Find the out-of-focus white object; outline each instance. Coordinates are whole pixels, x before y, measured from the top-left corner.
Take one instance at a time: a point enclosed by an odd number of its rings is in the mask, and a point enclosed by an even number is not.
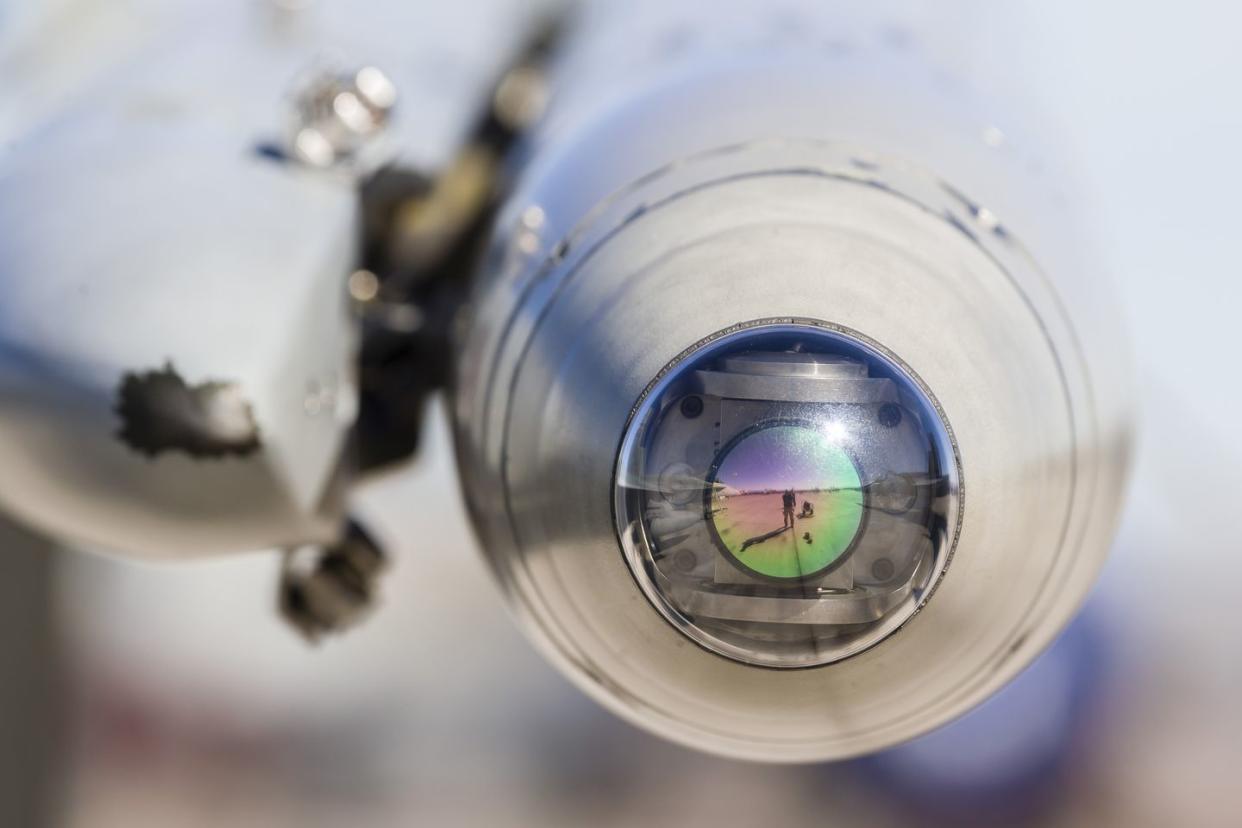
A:
[[[356,200],[351,181],[274,164],[253,150],[265,127],[242,114],[254,104],[217,109],[229,96],[246,103],[256,77],[274,71],[260,52],[239,51],[203,95],[187,91],[202,80],[202,44],[195,39],[167,62],[133,67],[0,159],[0,244],[6,252],[0,275],[6,297],[0,310],[0,448],[7,459],[0,477],[0,505],[15,517],[58,538],[151,558],[254,549],[333,537],[341,507],[331,488],[345,431],[352,418],[352,332],[342,280],[356,258]],[[157,421],[178,421],[180,433],[160,432]]]
[[[0,281],[0,450],[0,510],[57,539],[126,556],[171,559],[331,541],[339,535],[343,508],[342,452],[355,412],[355,322],[348,313],[346,282],[360,255],[357,183],[353,169],[316,170],[279,158],[294,108],[299,111],[290,151],[314,168],[356,154],[358,140],[389,124],[371,156],[431,170],[447,162],[494,74],[515,47],[526,15],[499,1],[437,20],[438,36],[412,40],[402,32],[428,25],[419,11],[394,7],[363,12],[334,5],[236,1],[169,8],[134,1],[99,11],[71,2],[13,12],[15,46],[0,55],[0,68],[15,81],[0,92]],[[341,87],[322,83],[326,66],[360,66]],[[406,112],[392,111],[401,85],[413,101]]]

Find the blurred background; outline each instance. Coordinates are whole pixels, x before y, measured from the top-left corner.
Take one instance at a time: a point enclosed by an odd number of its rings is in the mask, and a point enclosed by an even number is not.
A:
[[[703,757],[639,732],[604,712],[546,666],[512,624],[476,550],[458,492],[446,418],[437,404],[420,457],[412,467],[367,485],[357,508],[386,544],[395,560],[378,613],[360,629],[311,648],[274,612],[279,560],[274,553],[169,567],[142,567],[59,549],[5,527],[0,535],[0,824],[73,826],[600,825],[1222,825],[1242,825],[1242,791],[1234,780],[1242,759],[1242,644],[1234,601],[1242,564],[1232,500],[1242,461],[1236,333],[1242,301],[1234,201],[1242,190],[1242,56],[1236,33],[1242,14],[1209,0],[1162,4],[960,0],[933,4],[890,2],[871,7],[894,44],[922,51],[1013,111],[1034,113],[1068,159],[1093,232],[1123,299],[1133,341],[1142,427],[1129,503],[1110,563],[1086,609],[1053,648],[1003,692],[968,717],[913,743],[864,760],[807,767],[765,767]],[[446,159],[533,11],[532,4],[503,0],[430,3],[234,2],[166,4],[150,0],[0,0],[0,154],[66,109],[89,101],[92,88],[156,50],[219,37],[224,55],[238,26],[287,44],[290,67],[303,55],[334,48],[386,67],[403,94],[396,134],[408,158],[433,168]]]

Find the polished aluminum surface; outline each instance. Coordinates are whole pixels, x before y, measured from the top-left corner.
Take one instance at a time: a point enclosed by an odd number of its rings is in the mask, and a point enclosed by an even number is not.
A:
[[[779,145],[708,156],[629,194],[574,237],[568,254],[524,275],[530,280],[499,331],[486,323],[490,302],[479,308],[466,354],[497,336],[500,346],[463,376],[487,381],[460,389],[459,445],[467,494],[490,559],[515,606],[550,656],[597,699],[639,724],[706,750],[768,760],[820,759],[861,753],[923,733],[983,700],[1046,644],[1077,606],[1103,556],[1115,509],[1125,434],[1097,418],[1083,360],[1057,299],[1013,238],[960,232],[962,204],[934,181],[899,164],[859,175],[846,150],[819,145]],[[648,383],[686,347],[749,318],[792,318],[803,313],[850,327],[905,358],[941,402],[958,438],[970,518],[963,523],[950,572],[935,597],[898,635],[844,663],[775,674],[698,650],[652,610],[627,570],[612,531],[612,456],[631,409]],[[508,303],[521,279],[497,288],[490,301]],[[754,175],[719,175],[724,156],[729,166],[755,169]],[[627,223],[635,203],[655,204]],[[686,178],[714,178],[716,186],[687,184]],[[893,183],[885,190],[867,184],[881,175]]]
[[[972,108],[907,55],[841,50],[830,57],[760,54],[735,48],[717,63],[645,77],[650,88],[606,101],[583,80],[534,146],[529,175],[499,219],[496,241],[462,339],[454,410],[464,490],[486,553],[513,608],[544,652],[585,691],[625,718],[677,741],[713,752],[769,761],[800,761],[857,755],[912,738],[960,715],[992,694],[1034,658],[1073,615],[1099,570],[1112,535],[1127,467],[1131,415],[1125,383],[1124,347],[1108,287],[1073,224],[1073,205],[1012,142],[987,141]],[[934,394],[957,437],[966,509],[949,571],[932,600],[895,635],[849,660],[813,669],[776,671],[745,665],[697,648],[652,608],[628,570],[613,532],[613,459],[632,409],[653,380],[696,342],[751,320],[815,319],[857,333],[907,364]],[[569,65],[570,81],[606,74],[589,39]],[[886,497],[899,507],[904,495],[896,483]],[[536,230],[521,220],[538,213]]]

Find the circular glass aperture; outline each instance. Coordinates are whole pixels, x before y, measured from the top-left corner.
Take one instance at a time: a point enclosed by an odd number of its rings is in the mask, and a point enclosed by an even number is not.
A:
[[[710,533],[730,560],[752,575],[780,580],[809,578],[825,573],[843,560],[859,533],[864,517],[862,484],[857,468],[830,427],[778,422],[744,433],[723,451],[709,472],[707,488]]]
[[[618,533],[627,562],[647,597],[663,616],[700,645],[741,662],[774,667],[809,667],[835,662],[876,644],[907,621],[927,599],[947,564],[959,509],[957,465],[951,436],[930,396],[910,370],[863,339],[817,325],[757,325],[714,338],[669,367],[641,399],[628,428],[618,458],[615,496]]]

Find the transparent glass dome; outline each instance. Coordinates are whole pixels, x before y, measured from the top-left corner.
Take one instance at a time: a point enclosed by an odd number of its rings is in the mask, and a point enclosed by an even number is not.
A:
[[[657,611],[698,644],[741,662],[772,667],[807,667],[830,663],[860,652],[894,632],[922,606],[947,566],[958,512],[957,465],[951,436],[929,395],[904,366],[857,337],[809,324],[757,326],[720,336],[671,365],[642,398],[629,424],[616,469],[616,516],[621,545],[634,576]]]

